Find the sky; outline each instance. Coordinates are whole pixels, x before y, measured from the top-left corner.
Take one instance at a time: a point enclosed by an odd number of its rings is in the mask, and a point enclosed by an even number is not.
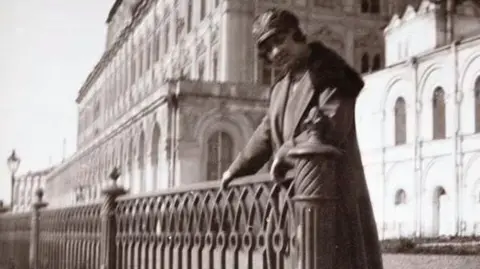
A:
[[[79,90],[89,73],[100,58],[105,48],[106,25],[105,20],[114,0],[16,0],[12,1],[0,0],[0,200],[10,203],[10,174],[6,161],[13,148],[21,160],[18,175],[45,168],[62,160],[64,155],[70,156],[76,151],[77,110],[75,99]]]

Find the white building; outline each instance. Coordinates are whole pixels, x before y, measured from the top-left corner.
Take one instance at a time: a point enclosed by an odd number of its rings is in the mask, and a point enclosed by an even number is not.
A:
[[[357,114],[357,125],[365,169],[381,236],[386,238],[399,236],[480,235],[480,30],[480,7],[467,0],[456,8],[456,13],[451,20],[445,19],[440,10],[428,1],[424,1],[417,7],[408,7],[402,15],[393,17],[385,30],[385,60],[387,67],[380,71],[365,76],[366,85],[358,101]]]
[[[383,45],[382,30],[391,14],[409,1],[363,0],[324,1],[298,0],[116,0],[108,17],[108,35],[105,53],[80,90],[77,100],[79,115],[77,152],[48,176],[45,194],[51,206],[63,206],[82,201],[91,201],[100,197],[99,189],[113,167],[118,165],[122,171],[121,182],[134,194],[168,188],[173,186],[219,178],[220,174],[249,139],[265,112],[267,92],[266,86],[276,73],[258,60],[250,30],[255,16],[273,6],[288,8],[299,16],[303,27],[312,37],[320,39],[343,55],[349,63],[363,71],[379,69],[383,64]]]

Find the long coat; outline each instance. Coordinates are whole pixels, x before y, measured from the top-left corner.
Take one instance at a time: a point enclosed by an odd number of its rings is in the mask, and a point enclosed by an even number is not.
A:
[[[287,93],[289,87],[288,76],[283,76],[272,86],[268,111],[246,146],[227,170],[235,177],[240,177],[254,174],[271,158],[288,139],[297,137],[303,133],[301,122],[305,120],[309,110],[322,101],[326,108],[325,114],[330,118],[331,124],[327,131],[328,143],[341,149],[344,153],[337,162],[341,168],[336,180],[339,186],[340,206],[342,214],[336,216],[337,229],[335,242],[341,251],[338,258],[349,261],[350,265],[345,267],[344,265],[334,268],[361,269],[383,269],[380,246],[369,193],[367,187],[357,140],[355,121],[355,105],[357,97],[364,85],[362,78],[337,54],[319,42],[314,42],[309,44],[311,51],[308,63],[308,75],[300,82],[296,91],[289,97]],[[286,108],[287,98],[295,98],[298,102],[293,110],[286,114]],[[285,117],[292,119],[285,122]],[[291,126],[283,126],[289,122]],[[336,89],[333,95],[331,89]]]

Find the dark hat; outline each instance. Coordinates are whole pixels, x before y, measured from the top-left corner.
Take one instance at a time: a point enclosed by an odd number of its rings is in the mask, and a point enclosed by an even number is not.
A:
[[[299,29],[299,21],[296,15],[289,11],[282,9],[272,8],[257,16],[253,24],[252,34],[258,45],[273,35],[279,32],[286,31],[292,29]]]

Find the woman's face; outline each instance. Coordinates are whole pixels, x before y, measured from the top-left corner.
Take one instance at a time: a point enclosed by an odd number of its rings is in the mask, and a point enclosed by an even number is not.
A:
[[[293,62],[299,57],[300,53],[300,44],[296,42],[293,38],[293,31],[286,31],[284,32],[280,32],[273,35],[260,44],[259,49],[263,50],[263,54],[267,56],[268,60],[276,67],[284,67],[289,65]]]

